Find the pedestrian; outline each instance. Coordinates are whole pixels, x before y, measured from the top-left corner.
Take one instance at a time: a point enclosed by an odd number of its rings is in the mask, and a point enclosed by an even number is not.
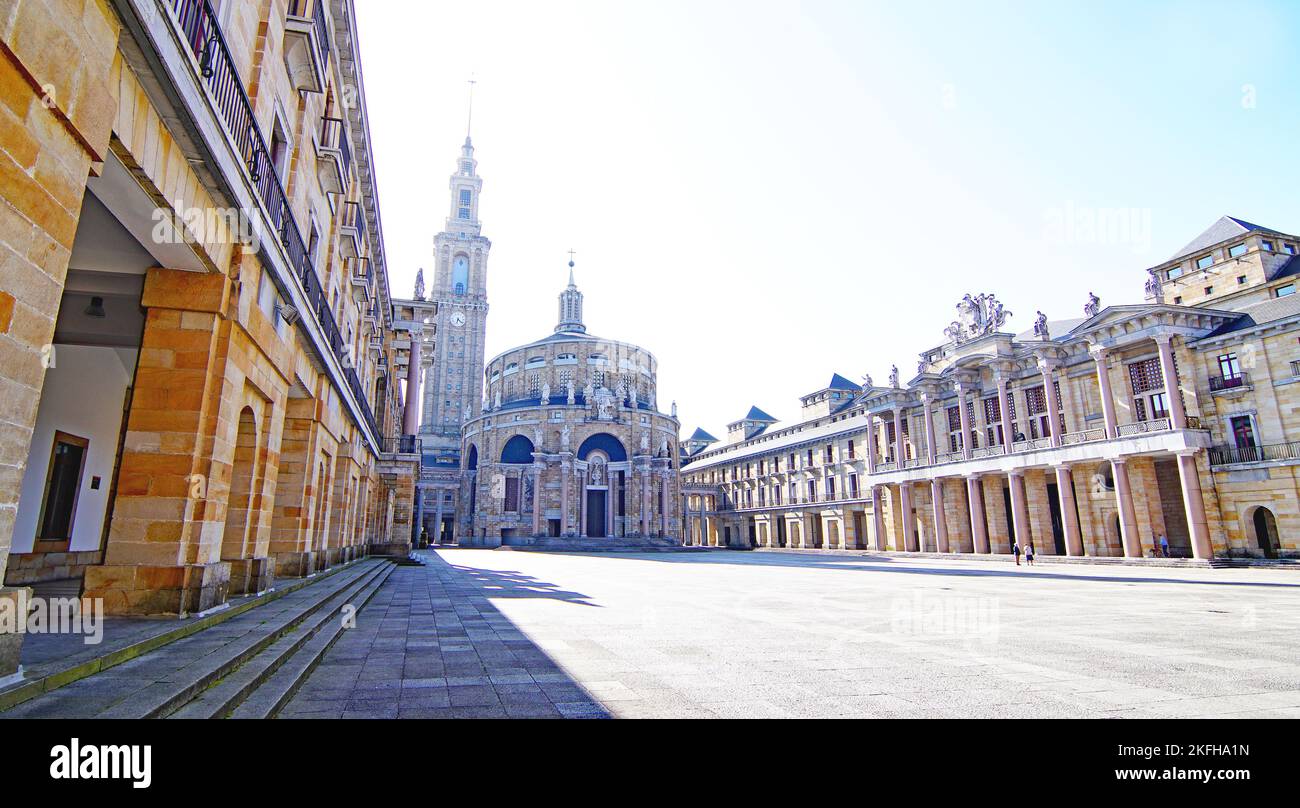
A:
[[[1014,555],[1016,565],[1020,566],[1021,553],[1021,549],[1018,542],[1013,542],[1013,546],[1012,551]]]
[[[1159,539],[1162,555],[1165,558],[1169,558],[1169,545],[1167,537],[1163,534],[1161,534]]]
[[[1034,566],[1035,552],[1033,543],[1031,542],[1027,545],[1026,554],[1026,561],[1029,566]]]

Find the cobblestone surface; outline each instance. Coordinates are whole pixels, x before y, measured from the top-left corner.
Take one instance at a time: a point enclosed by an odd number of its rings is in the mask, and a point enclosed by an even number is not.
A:
[[[441,549],[426,567],[397,570],[282,714],[286,717],[1162,717],[1207,716],[1300,717],[1300,575],[1287,571],[1042,567],[1033,569],[997,563],[758,553],[581,556]]]

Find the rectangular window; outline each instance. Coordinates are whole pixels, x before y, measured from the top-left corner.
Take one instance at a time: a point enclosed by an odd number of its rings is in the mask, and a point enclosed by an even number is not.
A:
[[[471,191],[467,189],[462,189],[460,192],[460,206],[464,208],[469,208],[471,205]]]
[[[1274,295],[1279,298],[1289,296],[1295,294],[1295,284],[1291,283],[1277,288]]]
[[[1212,255],[1207,255],[1197,260],[1196,265],[1198,269],[1203,270],[1210,268],[1214,263],[1214,259]]]
[[[1169,269],[1167,274],[1168,280],[1174,280],[1180,277],[1184,274],[1184,269],[1180,265]]]
[[[1229,256],[1232,258],[1237,258],[1243,255],[1247,252],[1247,246],[1244,242],[1229,248]]]
[[[507,477],[506,482],[504,511],[507,513],[518,513],[520,508],[520,480],[516,477]]]
[[[1265,251],[1272,252],[1274,248],[1272,242],[1267,240],[1261,241],[1262,249]]]
[[[87,439],[56,431],[47,477],[43,508],[38,538],[43,541],[71,541],[73,524],[89,442]]]
[[[1231,425],[1235,447],[1239,449],[1255,448],[1257,444],[1253,428],[1253,424],[1250,416],[1240,416],[1231,418]]]
[[[1241,370],[1239,361],[1235,353],[1220,355],[1217,360],[1220,374],[1225,381],[1229,381],[1241,378]]]
[[[829,500],[833,501],[836,497],[836,480],[833,476],[827,479],[827,495]]]

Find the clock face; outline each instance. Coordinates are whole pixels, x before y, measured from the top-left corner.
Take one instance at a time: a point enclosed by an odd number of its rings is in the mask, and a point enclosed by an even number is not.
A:
[[[451,323],[453,326],[458,328],[464,326],[466,322],[466,316],[461,312],[455,312],[451,318]]]

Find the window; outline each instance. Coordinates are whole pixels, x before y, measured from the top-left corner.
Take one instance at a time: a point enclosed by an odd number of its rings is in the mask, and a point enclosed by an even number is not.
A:
[[[1229,354],[1220,355],[1217,360],[1220,374],[1224,381],[1231,381],[1241,379],[1241,370],[1238,358],[1234,352]]]
[[[1247,245],[1244,243],[1243,243],[1230,247],[1228,253],[1230,258],[1237,258],[1243,255],[1247,252]]]
[[[1274,248],[1272,242],[1267,240],[1261,241],[1261,248],[1265,251],[1272,252]]]
[[[1177,266],[1168,270],[1167,276],[1169,280],[1174,280],[1180,277],[1184,274],[1184,270],[1182,266]]]
[[[472,162],[468,161],[462,161],[460,165],[461,173],[467,176],[472,175],[473,170],[473,166]]]
[[[1173,299],[1175,300],[1174,301],[1175,305],[1181,305],[1183,301],[1182,296],[1178,296]]]
[[[832,477],[827,477],[827,494],[828,500],[832,501],[836,499],[836,478]]]
[[[1296,245],[1290,244],[1286,244],[1284,248],[1287,253],[1293,255],[1297,255],[1297,250]]]
[[[520,509],[520,479],[517,477],[507,477],[506,482],[504,511],[508,513],[518,513]]]
[[[1251,416],[1238,416],[1230,419],[1230,423],[1235,447],[1239,449],[1256,448],[1257,444]]]
[[[73,524],[89,440],[61,432],[56,432],[47,476],[44,500],[38,536],[40,541],[71,541]]]
[[[460,192],[460,206],[466,208],[470,207],[472,198],[471,191],[467,189],[462,189]]]
[[[1248,280],[1247,276],[1238,276],[1237,281],[1239,285],[1245,285]]]
[[[1196,265],[1197,269],[1202,270],[1208,269],[1210,267],[1214,265],[1214,259],[1212,255],[1207,255],[1197,260]]]
[[[1205,287],[1204,294],[1208,296],[1213,294],[1214,290],[1214,286]]]
[[[1291,283],[1284,286],[1278,287],[1275,291],[1275,297],[1281,298],[1282,297],[1286,297],[1295,294],[1295,284]]]

